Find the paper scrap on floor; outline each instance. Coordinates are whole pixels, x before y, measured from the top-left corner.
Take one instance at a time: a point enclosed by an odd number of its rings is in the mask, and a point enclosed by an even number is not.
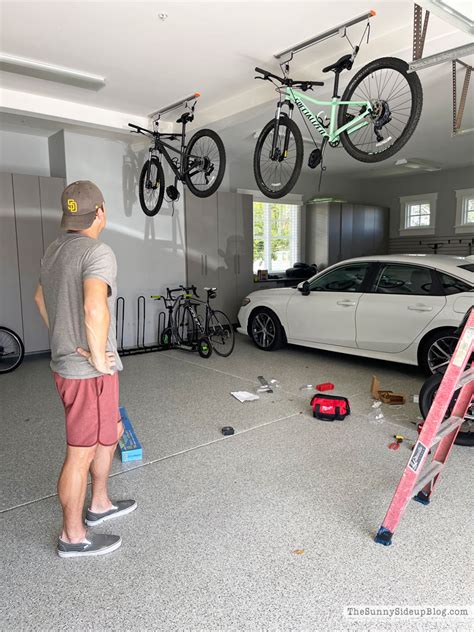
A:
[[[231,395],[236,398],[236,399],[242,403],[247,401],[251,401],[258,400],[260,396],[244,391],[237,391],[235,392],[231,392]]]

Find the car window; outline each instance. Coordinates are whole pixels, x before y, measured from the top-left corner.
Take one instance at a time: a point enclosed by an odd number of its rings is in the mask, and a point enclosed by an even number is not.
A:
[[[360,292],[362,283],[366,275],[369,263],[362,263],[360,264],[354,264],[340,267],[327,273],[311,282],[310,291],[341,292]]]
[[[451,276],[440,272],[439,274],[442,287],[443,294],[447,295],[454,294],[462,292],[467,292],[472,290],[472,285],[464,281],[455,278]]]
[[[474,264],[467,264],[465,265],[459,266],[461,269],[466,270],[472,272],[474,272]]]
[[[432,280],[431,269],[419,266],[393,264],[384,266],[381,270],[375,285],[375,292],[382,294],[423,295],[430,295],[432,287]]]

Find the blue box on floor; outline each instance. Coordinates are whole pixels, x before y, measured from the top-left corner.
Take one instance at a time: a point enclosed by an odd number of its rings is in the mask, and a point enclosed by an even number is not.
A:
[[[126,411],[125,407],[120,407],[119,410],[124,428],[124,432],[119,442],[119,446],[121,454],[121,458],[122,462],[125,462],[137,460],[141,460],[143,457],[142,447],[136,435],[131,422]]]

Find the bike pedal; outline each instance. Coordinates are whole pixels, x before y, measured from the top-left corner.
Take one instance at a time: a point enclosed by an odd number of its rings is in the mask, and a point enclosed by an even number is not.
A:
[[[180,194],[177,188],[173,185],[169,185],[166,189],[167,196],[168,196],[171,201],[175,201],[179,199],[180,195]]]
[[[316,168],[321,162],[322,158],[322,156],[321,152],[319,148],[315,148],[311,153],[308,160],[308,166],[312,169]]]

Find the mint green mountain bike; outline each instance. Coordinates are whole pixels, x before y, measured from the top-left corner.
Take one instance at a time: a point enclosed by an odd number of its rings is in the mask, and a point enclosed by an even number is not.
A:
[[[292,190],[301,172],[304,153],[301,131],[292,118],[295,104],[302,114],[304,122],[316,146],[309,156],[308,164],[310,168],[315,168],[321,163],[326,144],[336,148],[340,143],[353,158],[366,163],[374,163],[390,158],[402,148],[412,135],[418,123],[422,111],[423,97],[421,83],[415,72],[408,73],[408,64],[403,60],[391,57],[376,59],[365,66],[352,78],[341,98],[338,94],[340,73],[344,70],[350,70],[358,51],[356,46],[353,53],[345,55],[335,63],[324,68],[323,72],[335,72],[332,101],[321,101],[308,96],[306,92],[316,86],[323,86],[323,82],[291,79],[288,75],[289,65],[283,68],[284,76],[280,77],[258,67],[254,69],[260,76],[255,78],[271,81],[276,87],[279,97],[275,118],[266,124],[258,138],[254,154],[254,172],[257,184],[262,193],[269,198],[280,198]],[[329,117],[322,111],[315,115],[307,103],[330,107]],[[323,137],[319,148],[313,137],[311,126]]]

